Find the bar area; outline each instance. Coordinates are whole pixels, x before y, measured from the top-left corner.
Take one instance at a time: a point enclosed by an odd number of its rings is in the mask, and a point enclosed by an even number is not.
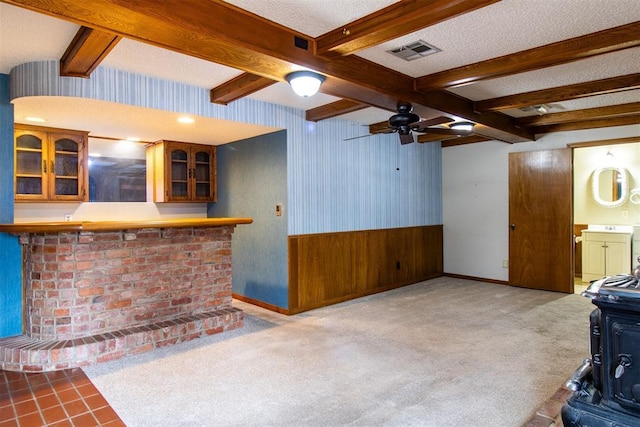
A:
[[[149,351],[161,347],[238,328],[243,326],[243,312],[232,306],[232,234],[236,225],[252,223],[252,218],[199,218],[163,220],[1,224],[0,231],[18,236],[23,252],[23,335],[0,339],[0,369],[9,371],[40,372],[79,367]]]

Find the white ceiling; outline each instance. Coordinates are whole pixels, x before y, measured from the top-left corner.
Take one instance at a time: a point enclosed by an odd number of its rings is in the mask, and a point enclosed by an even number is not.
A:
[[[503,0],[491,5],[419,31],[359,52],[358,56],[413,77],[418,77],[640,20],[640,0]],[[48,126],[81,128],[97,135],[117,137],[136,136],[144,140],[171,139],[218,144],[273,131],[273,129],[201,118],[191,127],[174,125],[175,114],[86,100],[33,98],[15,100],[15,120],[22,123],[26,114],[46,117]],[[449,89],[454,93],[473,100],[477,100],[633,73],[640,72],[640,47],[621,51],[563,65]],[[9,5],[0,2],[0,72],[8,74],[13,66],[30,61],[59,60],[76,32],[78,25]],[[103,66],[180,82],[210,89],[238,75],[241,71],[123,38],[101,64]],[[229,0],[228,2],[312,37],[316,37],[396,2],[389,0]],[[285,83],[277,83],[252,95],[256,99],[306,110],[338,99],[321,93],[309,98],[298,98]],[[561,103],[557,109],[580,109],[640,101],[640,89]],[[439,53],[411,62],[401,61],[385,51],[417,40],[423,40],[441,49]],[[386,120],[389,112],[372,107],[342,117],[365,124]],[[534,114],[517,110],[505,112],[514,116]],[[167,127],[159,128],[157,123],[165,123]]]

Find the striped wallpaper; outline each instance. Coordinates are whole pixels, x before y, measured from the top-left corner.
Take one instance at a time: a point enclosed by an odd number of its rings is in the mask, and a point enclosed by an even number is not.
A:
[[[400,145],[396,135],[379,135],[347,141],[343,139],[361,134],[361,126],[342,119],[330,119],[316,123],[304,121],[304,111],[247,98],[222,106],[209,102],[209,88],[202,88],[102,67],[98,67],[89,79],[59,77],[57,60],[22,64],[11,71],[11,99],[29,96],[64,96],[81,97],[215,118],[283,128],[287,130],[287,163],[288,235],[300,234],[442,224],[442,210],[441,148],[439,143]]]

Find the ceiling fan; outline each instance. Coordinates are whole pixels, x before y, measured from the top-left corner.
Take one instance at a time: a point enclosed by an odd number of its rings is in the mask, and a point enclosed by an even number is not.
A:
[[[410,103],[402,102],[397,103],[397,113],[389,118],[386,126],[382,123],[378,125],[370,125],[370,134],[389,133],[398,133],[402,145],[414,142],[413,132],[418,133],[436,134],[446,136],[467,136],[472,133],[470,128],[464,129],[459,129],[439,127],[433,127],[443,124],[455,121],[449,117],[441,116],[425,120],[421,120],[419,116],[413,112],[413,107]],[[371,135],[362,135],[366,137]],[[358,137],[348,139],[354,139]]]

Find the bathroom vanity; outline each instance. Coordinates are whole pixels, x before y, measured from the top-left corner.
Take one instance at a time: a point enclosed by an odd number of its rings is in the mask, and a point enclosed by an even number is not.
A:
[[[600,279],[604,277],[619,274],[627,274],[631,271],[632,265],[631,259],[633,227],[621,226],[602,226],[598,227],[594,226],[589,226],[589,228],[582,231],[582,282],[589,282]]]

